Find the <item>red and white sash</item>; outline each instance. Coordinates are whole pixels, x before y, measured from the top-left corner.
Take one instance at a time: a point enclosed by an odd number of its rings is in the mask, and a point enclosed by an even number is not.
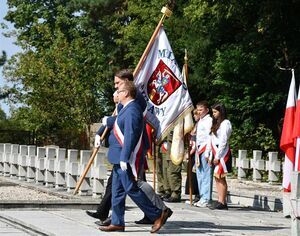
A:
[[[197,150],[199,157],[204,151],[205,153],[206,148],[206,144],[202,144],[200,147],[199,145]]]
[[[206,149],[206,144],[201,144],[203,145],[198,146],[197,151],[195,157],[195,163],[197,167],[199,167],[201,162],[200,163],[200,159],[203,152],[204,153]]]
[[[168,149],[168,142],[166,141],[164,141],[161,146],[162,150],[162,153],[167,153]]]
[[[137,178],[137,174],[139,169],[139,163],[142,157],[143,149],[143,145],[142,141],[143,135],[143,129],[137,143],[129,159],[129,164],[131,167],[133,175]],[[118,124],[118,117],[117,117],[114,124],[113,132],[121,146],[123,147],[124,143],[124,135],[121,130]],[[147,109],[145,109],[144,113],[143,111],[144,119],[147,112]]]
[[[131,165],[133,175],[137,178],[137,176],[139,165],[139,161],[141,157],[143,148],[142,141],[143,131],[142,131],[136,146],[135,146],[134,150],[131,154],[129,161],[130,167]],[[116,138],[122,147],[123,147],[124,143],[124,136],[117,122],[118,119],[116,118],[113,129],[114,134]]]
[[[219,174],[228,173],[226,165],[226,162],[229,160],[231,152],[229,146],[230,145],[227,145],[224,151],[224,153],[223,155],[219,157],[219,163],[216,167],[215,165],[214,173]],[[212,141],[212,152],[215,157],[218,148]]]

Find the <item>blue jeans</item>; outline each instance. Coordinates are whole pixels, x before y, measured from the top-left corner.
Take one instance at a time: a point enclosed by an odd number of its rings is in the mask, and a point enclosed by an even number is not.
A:
[[[200,162],[200,166],[196,167],[196,172],[198,185],[200,197],[200,201],[203,202],[207,202],[211,200],[212,199],[211,195],[212,181],[211,182],[212,178],[211,173],[212,169],[207,162],[204,156],[204,153],[203,153],[199,156]]]

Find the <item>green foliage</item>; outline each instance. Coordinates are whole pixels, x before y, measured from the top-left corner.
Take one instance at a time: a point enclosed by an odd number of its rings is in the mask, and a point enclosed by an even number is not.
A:
[[[274,151],[277,150],[277,143],[272,132],[269,128],[266,128],[264,124],[259,124],[257,128],[253,125],[253,121],[248,120],[244,122],[244,123],[241,127],[237,128],[234,127],[234,131],[232,134],[230,141],[232,149],[236,152],[238,151],[236,150],[262,150],[266,152],[270,151]],[[234,153],[235,156],[237,156],[237,153]]]
[[[16,119],[21,120],[24,128],[41,133],[41,141],[56,133],[50,140],[58,140],[64,130],[78,135],[85,130],[88,125],[113,109],[111,98],[113,91],[111,80],[115,71],[121,68],[135,68],[161,16],[160,9],[166,3],[156,0],[149,1],[133,0],[124,1],[118,0],[85,0],[31,1],[9,0],[10,11],[5,18],[13,23],[17,30],[18,44],[25,50],[9,61],[5,69],[7,79],[15,85],[11,88],[5,90],[13,102],[21,102],[26,105],[16,113]],[[215,102],[222,102],[227,106],[229,117],[234,127],[232,143],[235,148],[274,150],[278,144],[280,133],[278,128],[283,115],[289,83],[291,76],[290,72],[283,72],[278,69],[278,64],[282,67],[295,67],[297,79],[299,75],[300,48],[298,43],[300,36],[300,23],[297,18],[300,7],[298,3],[292,0],[257,1],[219,1],[197,0],[184,1],[178,0],[173,11],[173,15],[163,23],[179,65],[183,65],[184,48],[188,49],[189,67],[189,91],[194,103],[207,98],[211,105]]]
[[[20,109],[18,117],[23,121],[25,129],[33,130],[41,136],[40,140],[52,139],[54,144],[62,137],[67,140],[69,136],[75,136],[85,131],[88,124],[99,121],[103,113],[110,109],[112,89],[106,89],[111,82],[107,80],[111,73],[107,60],[106,49],[97,31],[93,28],[85,28],[89,18],[83,13],[77,16],[76,11],[72,6],[63,1],[57,1],[50,5],[47,0],[43,5],[43,1],[27,3],[10,1],[10,4],[15,4],[16,9],[9,12],[7,19],[16,22],[16,27],[20,27],[19,41],[25,49],[24,53],[16,55],[9,63],[6,68],[6,78],[20,86],[15,87],[16,91],[12,95],[14,100],[26,104],[28,108]]]

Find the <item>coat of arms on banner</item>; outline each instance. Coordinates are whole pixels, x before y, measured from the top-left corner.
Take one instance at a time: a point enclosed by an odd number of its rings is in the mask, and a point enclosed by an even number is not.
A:
[[[181,83],[177,78],[169,67],[161,60],[160,60],[156,68],[149,79],[147,86],[147,89],[148,95],[150,99],[155,105],[159,105],[166,101],[168,97],[178,89],[181,85]]]

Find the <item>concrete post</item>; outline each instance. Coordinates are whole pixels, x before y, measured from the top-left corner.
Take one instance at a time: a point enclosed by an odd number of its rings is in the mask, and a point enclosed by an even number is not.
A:
[[[13,144],[5,143],[4,146],[4,159],[3,170],[4,174],[2,174],[6,177],[9,177],[10,175],[10,163],[11,149],[11,145]]]
[[[30,145],[28,148],[27,153],[28,153],[26,162],[27,170],[26,176],[27,180],[27,182],[34,182],[35,180],[36,169],[35,165],[36,155],[36,146]]]
[[[4,171],[3,167],[4,163],[4,144],[2,143],[0,143],[0,176],[3,175]]]
[[[78,170],[78,159],[77,161],[78,154],[78,150],[74,150],[70,149],[68,150],[67,159],[67,172],[66,170],[67,178],[66,182],[67,188],[67,192],[73,192],[75,189],[77,180]]]
[[[79,176],[83,173],[89,161],[89,159],[91,155],[91,151],[89,150],[81,150],[80,153],[80,159],[79,172]],[[90,182],[91,172],[91,168],[87,173],[79,189],[79,195],[88,195],[88,191],[91,190]]]
[[[12,144],[11,147],[10,164],[10,178],[17,178],[18,170],[18,159],[19,145],[17,144]]]
[[[66,153],[66,149],[62,148],[59,148],[58,151],[58,157],[56,158],[55,165],[55,188],[63,188],[66,182],[65,180],[66,164],[65,157]]]
[[[46,153],[46,148],[44,147],[39,147],[37,148],[36,165],[36,184],[38,184],[43,185],[45,180],[45,171]]]
[[[269,159],[270,160],[266,161],[266,169],[268,172],[268,179],[269,183],[271,183],[278,182],[279,179],[277,175],[281,170],[281,164],[279,160],[278,162],[278,152],[268,152],[268,155]]]
[[[18,157],[18,179],[20,180],[24,180],[25,182],[27,169],[26,164],[26,159],[28,150],[28,146],[26,145],[20,145],[20,149]]]
[[[260,182],[262,180],[262,176],[261,171],[265,169],[265,162],[266,161],[262,160],[262,151],[258,150],[253,150],[253,159],[251,159],[251,168],[253,168],[253,181]]]
[[[291,236],[299,236],[300,234],[300,215],[297,214],[300,212],[300,172],[296,172],[294,171],[292,172],[291,181],[291,200],[290,198],[291,206]]]
[[[55,180],[54,175],[54,170],[55,160],[58,155],[58,148],[56,147],[46,147],[46,158],[45,175],[45,186],[48,187],[54,187]]]
[[[247,150],[238,150],[238,159],[236,160],[238,169],[238,179],[245,179],[246,177],[246,170],[249,169],[249,159],[247,159]]]
[[[107,176],[107,168],[104,162],[104,161],[106,158],[106,150],[103,149],[105,148],[101,148],[97,154],[96,159],[95,157],[94,163],[92,169],[93,189],[93,197],[98,197],[104,193],[105,189],[104,180],[106,180]]]

